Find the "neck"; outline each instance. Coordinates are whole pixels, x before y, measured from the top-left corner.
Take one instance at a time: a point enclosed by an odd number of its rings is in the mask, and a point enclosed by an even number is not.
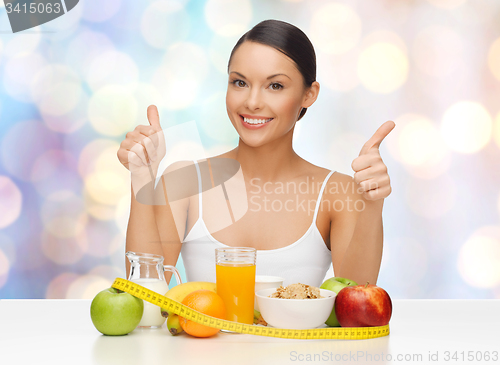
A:
[[[286,135],[279,139],[258,147],[253,147],[246,144],[240,138],[239,143],[237,148],[233,150],[234,158],[240,163],[246,179],[253,179],[257,178],[264,182],[269,181],[274,181],[287,180],[294,175],[294,172],[302,160],[295,152],[292,147],[293,129]]]

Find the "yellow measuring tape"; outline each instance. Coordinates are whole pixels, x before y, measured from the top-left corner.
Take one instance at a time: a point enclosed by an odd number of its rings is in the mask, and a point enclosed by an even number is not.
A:
[[[126,292],[136,297],[163,308],[192,321],[198,323],[211,327],[239,333],[271,337],[291,339],[343,339],[348,340],[376,338],[385,336],[389,334],[389,325],[374,327],[333,327],[309,329],[305,330],[285,329],[237,323],[232,321],[224,320],[203,314],[180,303],[135,283],[121,278],[116,278],[112,287]]]

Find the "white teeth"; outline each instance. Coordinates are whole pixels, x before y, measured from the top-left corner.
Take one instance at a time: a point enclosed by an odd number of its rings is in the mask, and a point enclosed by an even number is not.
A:
[[[266,119],[268,120],[260,119],[254,119],[244,118],[244,121],[249,124],[263,124],[268,122],[272,120],[274,118]]]

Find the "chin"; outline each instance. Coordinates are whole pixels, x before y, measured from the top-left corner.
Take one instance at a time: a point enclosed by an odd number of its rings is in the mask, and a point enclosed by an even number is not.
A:
[[[266,141],[261,138],[257,138],[247,137],[249,136],[242,137],[242,135],[240,135],[239,138],[243,144],[244,142],[244,144],[249,147],[256,148],[260,147],[269,142],[267,141]]]

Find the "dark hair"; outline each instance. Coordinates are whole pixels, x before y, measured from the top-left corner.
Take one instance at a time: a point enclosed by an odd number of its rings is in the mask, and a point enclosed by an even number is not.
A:
[[[272,19],[261,21],[239,39],[232,51],[228,63],[228,73],[230,63],[234,53],[244,41],[251,41],[272,47],[284,54],[292,60],[303,77],[305,87],[310,87],[316,79],[316,55],[312,44],[304,32],[295,26],[286,22]],[[303,108],[300,113],[298,120],[300,120],[306,112],[307,108]]]

